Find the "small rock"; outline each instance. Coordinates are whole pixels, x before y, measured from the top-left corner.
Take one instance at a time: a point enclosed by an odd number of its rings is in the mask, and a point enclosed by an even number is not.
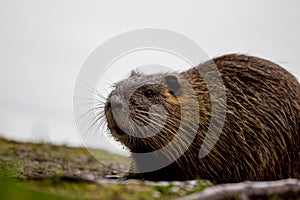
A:
[[[84,179],[93,181],[94,179],[95,181],[95,178],[93,174],[83,174],[82,177]]]
[[[122,177],[119,175],[106,175],[105,178],[108,179],[117,180],[115,179],[119,179]]]
[[[165,186],[165,187],[170,185],[170,182],[164,181],[159,181],[161,182],[157,182],[155,185],[161,186]]]

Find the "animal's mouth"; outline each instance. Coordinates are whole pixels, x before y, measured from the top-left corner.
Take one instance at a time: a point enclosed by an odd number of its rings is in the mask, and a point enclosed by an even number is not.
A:
[[[125,135],[126,133],[120,128],[118,127],[120,126],[115,125],[115,132],[119,135]]]
[[[126,134],[117,124],[113,116],[113,115],[110,102],[108,102],[105,107],[105,113],[108,125],[108,127],[111,131],[111,133],[116,134],[118,136],[122,136]]]

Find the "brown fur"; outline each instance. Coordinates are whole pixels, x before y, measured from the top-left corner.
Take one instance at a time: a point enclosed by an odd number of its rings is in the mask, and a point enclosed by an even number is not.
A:
[[[199,74],[199,69],[208,75],[213,74],[211,66],[212,62],[207,62],[181,73],[156,74],[152,75],[133,74],[131,77],[116,84],[115,89],[110,95],[106,103],[105,112],[109,128],[113,136],[129,148],[133,152],[149,152],[160,149],[174,139],[178,140],[175,145],[171,146],[171,150],[165,152],[152,162],[160,162],[165,159],[172,159],[175,152],[181,152],[194,126],[190,123],[192,116],[186,115],[185,119],[181,119],[181,110],[188,111],[194,109],[191,105],[187,82],[191,84],[197,97],[200,113],[197,134],[193,142],[182,156],[170,165],[157,171],[139,174],[132,172],[131,177],[153,180],[183,180],[200,178],[213,180],[217,182],[234,182],[248,180],[273,180],[293,177],[300,178],[299,158],[300,138],[300,86],[297,80],[288,72],[276,64],[260,58],[243,55],[230,54],[213,59],[220,73],[224,83],[227,101],[226,120],[220,138],[210,153],[201,160],[198,156],[199,150],[202,144],[208,128],[212,114],[211,107],[211,100],[218,104],[218,96],[211,99],[203,76]],[[147,131],[142,131],[128,122],[123,122],[118,126],[111,111],[112,97],[117,97],[121,106],[127,99],[129,103],[128,110],[119,111],[121,116],[128,111],[132,119],[145,125],[149,123],[149,108],[154,104],[161,104],[168,113],[167,120],[158,135],[146,138],[139,138],[125,134],[129,131],[138,134],[146,135],[150,132],[158,130],[158,127],[153,126]],[[180,86],[180,90],[176,95],[168,87],[166,79],[171,76],[176,77]],[[143,164],[138,157],[133,157],[133,165],[137,173]],[[182,129],[186,134],[181,138],[175,138],[181,121],[183,125]],[[155,119],[158,123],[162,120],[157,115]],[[121,135],[119,129],[123,131]]]

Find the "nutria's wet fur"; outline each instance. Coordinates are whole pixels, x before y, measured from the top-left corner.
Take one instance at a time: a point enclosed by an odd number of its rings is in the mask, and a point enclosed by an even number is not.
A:
[[[221,182],[235,182],[247,180],[273,180],[293,177],[300,178],[300,160],[299,156],[300,140],[300,85],[295,77],[278,65],[264,59],[244,55],[230,54],[213,59],[223,79],[226,94],[227,108],[225,123],[220,138],[210,153],[202,159],[198,158],[199,151],[208,128],[211,117],[211,102],[206,83],[198,72],[199,68],[205,69],[205,73],[210,73],[211,61],[205,63],[181,73],[169,73],[149,75],[134,73],[127,79],[116,84],[106,103],[105,110],[108,126],[112,135],[126,146],[133,152],[150,152],[161,148],[174,138],[175,138],[179,127],[180,120],[185,122],[183,128],[187,137],[191,130],[188,123],[192,119],[180,119],[182,109],[187,110],[191,109],[189,102],[189,93],[185,90],[187,86],[184,80],[191,84],[198,98],[200,114],[197,134],[193,142],[182,156],[170,165],[157,171],[139,174],[132,173],[130,177],[142,178],[150,180],[183,180],[199,178]],[[111,111],[112,104],[119,106],[120,116],[127,112],[134,121],[142,125],[146,125],[151,121],[148,112],[152,104],[161,104],[168,111],[168,117],[161,130],[154,125],[145,131],[135,128],[130,121],[125,120],[117,125]],[[180,151],[183,144],[179,144],[172,147],[171,152],[164,152],[155,162],[166,159],[171,159],[174,151]],[[160,130],[158,134],[152,137],[142,138],[126,135],[127,131],[137,135],[146,135],[155,130]],[[137,172],[144,163],[139,163],[139,158],[133,156],[133,166]],[[121,109],[127,99],[130,104],[126,111]],[[157,115],[155,124],[159,124],[159,119]],[[186,141],[184,137],[177,143]],[[215,103],[219,99],[212,99]],[[184,102],[181,106],[179,102]]]

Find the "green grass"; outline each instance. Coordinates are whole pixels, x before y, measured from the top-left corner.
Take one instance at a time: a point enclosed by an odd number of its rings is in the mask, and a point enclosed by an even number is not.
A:
[[[16,180],[6,177],[0,177],[0,193],[1,199],[8,200],[36,200],[41,200],[39,199],[48,200],[62,200],[75,199],[73,198],[69,198],[65,196],[61,196],[49,193],[47,193],[35,190],[34,189],[27,186],[25,182],[20,182]]]

